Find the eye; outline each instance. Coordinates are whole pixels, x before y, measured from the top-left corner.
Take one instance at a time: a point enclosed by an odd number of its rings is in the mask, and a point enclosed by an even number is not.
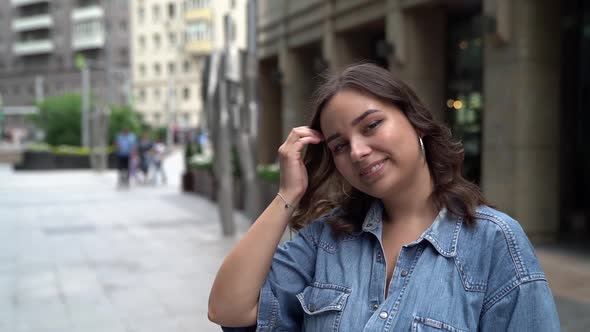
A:
[[[335,145],[334,145],[332,149],[332,152],[335,154],[337,154],[343,151],[345,148],[347,144],[345,143],[339,143]]]
[[[382,120],[376,120],[367,125],[366,130],[366,131],[370,131],[376,128],[381,124]]]

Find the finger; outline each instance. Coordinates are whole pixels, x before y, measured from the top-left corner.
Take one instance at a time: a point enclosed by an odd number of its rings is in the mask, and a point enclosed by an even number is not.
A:
[[[316,136],[322,138],[323,136],[319,131],[312,129],[311,128],[306,126],[301,126],[303,127],[298,127],[293,129],[293,131],[299,133],[297,134],[305,135]]]
[[[292,130],[288,137],[286,141],[286,143],[291,144],[295,143],[297,141],[301,138],[306,137],[314,137],[322,141],[323,137],[318,131],[316,131],[311,129],[307,127],[299,127],[292,129]]]
[[[307,145],[312,144],[317,144],[321,142],[321,140],[320,139],[316,137],[312,137],[308,136],[309,137],[305,137],[301,138],[295,142],[292,146],[292,151],[298,154],[299,155]]]

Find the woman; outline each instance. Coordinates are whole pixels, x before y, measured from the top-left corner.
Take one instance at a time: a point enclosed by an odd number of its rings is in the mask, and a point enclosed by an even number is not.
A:
[[[209,319],[223,326],[256,328],[260,331],[559,331],[559,322],[551,292],[531,245],[519,224],[508,216],[488,206],[479,188],[461,177],[463,154],[461,145],[453,141],[449,130],[435,120],[411,89],[387,71],[371,64],[362,64],[349,67],[320,87],[311,126],[294,128],[279,150],[281,173],[279,193],[222,264],[212,288],[209,301]],[[292,240],[276,248],[288,224],[299,231]]]

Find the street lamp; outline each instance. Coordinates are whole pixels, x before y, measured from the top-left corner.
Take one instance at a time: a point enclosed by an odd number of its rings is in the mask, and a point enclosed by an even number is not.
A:
[[[84,56],[80,54],[77,54],[75,59],[76,67],[81,71],[82,93],[82,113],[81,120],[82,142],[82,146],[87,147],[89,146],[89,120],[90,78],[90,71],[87,64]]]

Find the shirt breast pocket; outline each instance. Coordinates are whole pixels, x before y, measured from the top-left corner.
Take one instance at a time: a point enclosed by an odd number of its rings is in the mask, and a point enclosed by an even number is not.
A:
[[[468,332],[467,330],[459,329],[438,320],[431,319],[418,316],[415,316],[411,327],[411,332]]]
[[[304,311],[304,321],[303,323],[304,331],[338,331],[343,312],[348,298],[351,292],[351,289],[343,286],[314,282],[300,293],[296,295]]]

